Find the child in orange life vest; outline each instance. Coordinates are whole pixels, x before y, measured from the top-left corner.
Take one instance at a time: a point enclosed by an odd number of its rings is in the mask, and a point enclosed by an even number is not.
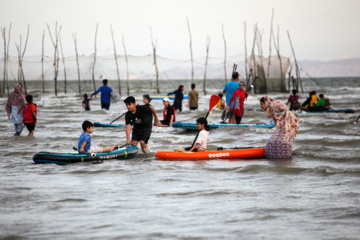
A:
[[[26,100],[28,104],[24,107],[23,114],[23,121],[29,132],[28,136],[33,136],[36,123],[37,123],[37,105],[33,103],[33,96],[31,95],[27,95],[26,98]]]

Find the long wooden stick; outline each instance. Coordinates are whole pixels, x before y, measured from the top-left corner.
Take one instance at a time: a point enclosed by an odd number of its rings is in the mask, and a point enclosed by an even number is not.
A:
[[[188,30],[189,32],[190,42],[189,44],[190,48],[191,64],[192,65],[191,74],[192,83],[194,83],[194,67],[193,60],[192,45],[192,38],[191,33],[190,26],[188,18],[187,19]]]
[[[205,68],[204,73],[203,88],[204,95],[206,95],[206,75],[208,62],[208,58],[210,43],[210,38],[211,37],[207,36],[206,47],[206,53]]]
[[[226,68],[227,52],[227,48],[226,41],[224,33],[224,27],[222,23],[222,34],[224,42],[224,68],[225,82],[226,85],[227,81],[227,75]]]
[[[64,92],[66,95],[67,91],[67,82],[66,69],[65,58],[63,52],[63,48],[62,44],[61,37],[59,39],[60,43],[60,47],[62,58],[63,65],[64,69]]]
[[[272,9],[272,14],[270,30],[269,45],[269,55],[268,60],[267,77],[267,81],[269,81],[270,70],[271,62],[272,43],[273,27],[274,13],[274,9]]]
[[[157,64],[156,57],[157,41],[156,39],[154,44],[152,32],[152,28],[150,26],[150,31],[151,39],[153,50],[153,56],[155,69],[156,79],[157,90],[157,94],[160,94],[159,83],[159,74]]]
[[[249,80],[250,82],[248,75],[248,66],[247,51],[247,46],[246,31],[246,22],[243,22],[244,28],[244,40],[245,56],[245,67],[246,81],[246,85],[249,86]]]
[[[113,43],[114,55],[116,65],[117,73],[118,81],[119,93],[121,93],[121,85],[120,76],[118,63],[116,50],[116,46],[115,42],[114,37],[112,26],[111,24],[110,27],[112,38]]]
[[[74,33],[72,34],[75,47],[76,59],[77,66],[78,80],[78,92],[81,93],[81,88],[80,73],[79,60],[77,46],[77,35],[78,34]]]
[[[45,90],[44,91],[45,86],[44,88],[45,83],[44,80],[45,82],[44,73],[44,42],[45,34],[45,30],[43,30],[42,41],[42,55],[41,59],[42,71],[42,91],[44,94]]]
[[[92,79],[94,91],[96,91],[95,78],[95,65],[96,61],[97,47],[97,36],[98,28],[98,24],[97,22],[95,34],[94,50],[94,55],[92,69]]]
[[[122,35],[122,40],[124,51],[124,52],[126,63],[127,75],[126,73],[127,77],[127,93],[128,97],[130,95],[129,90],[130,92],[129,81],[129,72],[128,63],[128,59],[126,51],[125,43],[124,39],[124,35]]]
[[[293,46],[291,40],[289,31],[287,31],[288,36],[291,47],[293,54],[295,62],[296,69],[296,73],[298,81],[300,81],[300,84],[302,92],[303,94],[303,88],[301,78],[299,69],[296,58],[294,48],[293,50]]]

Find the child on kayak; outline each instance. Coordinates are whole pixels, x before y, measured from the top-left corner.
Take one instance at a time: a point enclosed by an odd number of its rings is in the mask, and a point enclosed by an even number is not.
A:
[[[207,150],[207,140],[210,128],[207,121],[204,117],[200,117],[202,118],[197,119],[197,127],[200,132],[199,133],[196,140],[194,145],[190,148],[189,152],[195,151],[199,151],[198,152]]]
[[[89,120],[88,122],[87,120],[83,122],[82,127],[84,131],[79,137],[78,148],[79,153],[86,152],[95,153],[106,152],[110,152],[114,150],[115,146],[115,144],[110,147],[104,148],[97,146],[91,146],[91,138],[90,133],[94,132],[93,131],[93,125]]]

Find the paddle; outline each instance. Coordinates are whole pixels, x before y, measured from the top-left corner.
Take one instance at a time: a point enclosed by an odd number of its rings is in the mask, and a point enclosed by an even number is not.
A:
[[[221,98],[215,95],[212,95],[210,99],[209,105],[209,109],[205,117],[206,120],[211,110],[216,106],[220,99]],[[198,136],[200,132],[199,130],[190,148],[191,149],[195,143]]]
[[[111,122],[109,123],[111,124],[117,120],[119,119],[126,114],[126,112],[124,113],[117,118]]]
[[[122,148],[126,146],[126,144],[119,146],[115,146],[114,150],[116,150]],[[77,147],[73,147],[73,150],[78,151],[78,148]],[[92,155],[93,154],[89,152],[85,152],[83,153],[88,154]]]
[[[354,123],[354,124],[358,124],[357,123],[360,117],[360,114],[357,119]]]

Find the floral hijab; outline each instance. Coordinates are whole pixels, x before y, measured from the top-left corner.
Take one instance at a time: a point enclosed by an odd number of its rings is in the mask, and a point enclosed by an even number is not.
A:
[[[25,99],[21,92],[21,90],[22,86],[20,84],[16,84],[14,88],[14,91],[10,95],[5,106],[5,110],[7,111],[8,116],[10,116],[11,109],[11,105],[16,106],[20,109],[19,110],[18,113],[22,113],[24,105],[25,105]]]
[[[289,110],[285,104],[279,101],[277,101],[265,95],[264,99],[266,108],[265,114],[269,117],[273,118],[277,122],[276,125],[277,129],[285,129],[284,140],[288,142],[288,140],[289,142],[291,137],[295,137],[298,131],[299,125],[298,127],[298,122],[295,115]]]

